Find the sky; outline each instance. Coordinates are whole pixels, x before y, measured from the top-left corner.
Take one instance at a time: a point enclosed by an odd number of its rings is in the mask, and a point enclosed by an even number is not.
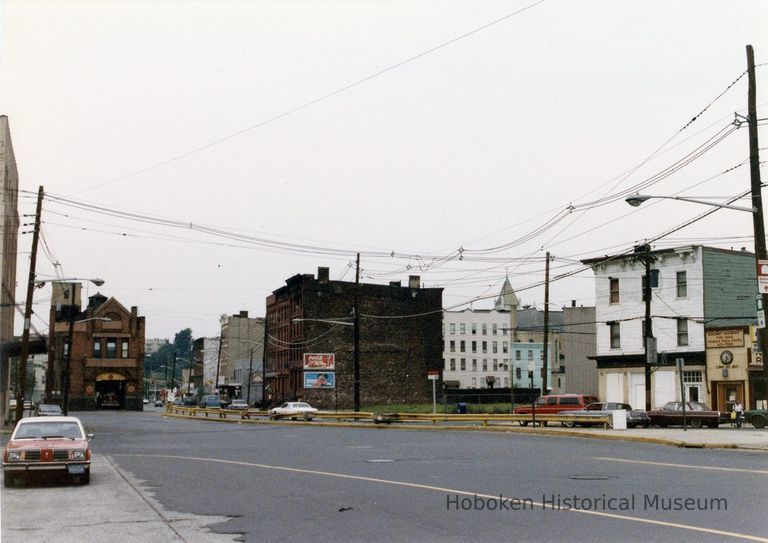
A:
[[[758,118],[768,117],[768,1],[429,1],[2,1],[0,6],[0,114],[8,115],[20,181],[22,222],[32,222],[38,186],[44,186],[42,242],[36,270],[38,278],[104,278],[104,286],[85,289],[114,297],[146,318],[146,337],[169,338],[188,326],[196,337],[219,335],[219,316],[247,310],[250,316],[264,316],[266,297],[293,276],[329,266],[331,279],[355,280],[355,253],[361,252],[361,282],[381,284],[419,274],[424,287],[442,287],[444,309],[489,308],[507,275],[523,303],[543,308],[545,255],[551,253],[550,307],[594,304],[594,275],[579,260],[626,251],[648,239],[655,248],[694,244],[753,250],[752,221],[749,213],[722,209],[675,232],[668,232],[714,208],[658,198],[632,209],[623,200],[630,193],[701,198],[723,203],[750,190],[747,125],[733,126],[734,114],[747,115],[746,44],[755,49]],[[20,229],[16,297],[25,300],[32,238],[29,227]],[[50,286],[35,291],[33,327],[46,333]],[[760,127],[761,146],[768,140],[765,126]]]

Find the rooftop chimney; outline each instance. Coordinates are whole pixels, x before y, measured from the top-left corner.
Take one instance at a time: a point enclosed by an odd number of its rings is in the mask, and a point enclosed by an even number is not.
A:
[[[327,267],[318,267],[317,278],[319,283],[328,283],[329,281],[329,268]]]
[[[420,288],[420,276],[416,275],[413,275],[409,276],[409,288],[416,288],[416,289]]]

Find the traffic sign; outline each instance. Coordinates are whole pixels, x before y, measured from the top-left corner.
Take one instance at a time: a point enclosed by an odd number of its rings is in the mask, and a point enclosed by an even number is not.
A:
[[[428,380],[432,380],[435,381],[439,379],[439,371],[437,371],[431,370],[427,372],[428,376]]]

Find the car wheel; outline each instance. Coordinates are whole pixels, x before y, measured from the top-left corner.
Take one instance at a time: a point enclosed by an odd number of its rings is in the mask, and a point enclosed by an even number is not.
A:
[[[690,426],[693,428],[697,429],[702,427],[703,423],[702,419],[698,418],[692,418],[690,421]]]
[[[527,427],[528,423],[528,421],[519,421],[519,425],[525,427]]]
[[[760,429],[765,428],[766,424],[766,417],[763,415],[756,415],[751,418],[751,423],[755,428]]]
[[[575,422],[571,421],[565,421],[567,422],[562,422],[562,425],[567,428],[574,428],[575,426]]]

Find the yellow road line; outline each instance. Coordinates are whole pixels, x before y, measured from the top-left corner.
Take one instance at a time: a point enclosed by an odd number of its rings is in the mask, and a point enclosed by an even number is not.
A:
[[[753,470],[742,468],[732,468],[712,466],[701,466],[681,464],[668,463],[625,459],[605,457],[594,457],[595,460],[602,460],[615,462],[630,463],[646,465],[692,469],[711,470],[717,471],[740,472],[752,474],[768,475],[768,470]]]
[[[314,475],[335,478],[368,482],[426,490],[450,494],[462,495],[471,497],[475,496],[494,500],[503,498],[499,495],[491,495],[429,485],[339,473],[281,466],[277,466],[230,460],[170,455],[134,454],[114,454],[113,456],[123,456],[147,458],[162,458],[179,460],[198,461],[235,465],[271,470]],[[580,513],[614,519],[635,522],[710,534],[720,536],[764,543],[768,543],[768,538],[753,535],[708,528],[685,524],[662,521],[612,513],[579,509],[559,509],[541,502],[528,501],[537,507],[565,512]],[[517,498],[504,496],[503,499],[512,500]]]

